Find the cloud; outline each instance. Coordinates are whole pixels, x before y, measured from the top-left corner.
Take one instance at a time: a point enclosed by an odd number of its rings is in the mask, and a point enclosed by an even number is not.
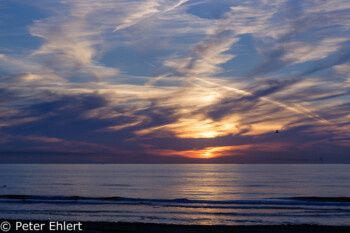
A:
[[[142,3],[137,7],[138,9],[124,18],[122,23],[114,29],[114,32],[119,30],[124,29],[133,25],[137,23],[144,18],[152,15],[159,12],[159,9],[156,8],[160,5],[159,1],[150,0],[152,1],[147,1]]]
[[[66,0],[48,4],[43,2],[45,16],[38,17],[27,26],[28,35],[40,39],[40,44],[33,44],[26,50],[0,50],[0,130],[2,147],[14,151],[19,142],[26,151],[60,151],[106,153],[100,157],[96,155],[96,162],[103,158],[110,161],[197,161],[201,158],[206,158],[205,162],[232,161],[253,161],[264,162],[262,156],[273,161],[294,161],[293,149],[306,157],[297,157],[298,161],[311,161],[310,151],[318,154],[318,144],[328,152],[348,151],[349,125],[348,107],[349,81],[348,73],[349,53],[348,39],[349,31],[348,3],[344,1],[267,1],[219,2],[208,0],[200,2],[181,0],[115,1]],[[93,155],[89,155],[89,161],[93,161]],[[278,129],[280,134],[273,133]]]
[[[229,14],[227,12],[225,19],[218,20],[214,26],[208,30],[206,39],[198,43],[192,48],[192,52],[190,56],[184,58],[172,59],[165,62],[164,65],[173,68],[175,72],[187,77],[196,76],[203,76],[214,75],[223,71],[219,66],[220,65],[225,63],[234,58],[235,56],[231,54],[223,54],[229,50],[230,50],[231,46],[239,40],[239,39],[235,37],[234,31],[230,25],[231,21]]]
[[[302,75],[309,75],[314,73],[325,69],[335,67],[333,66],[341,65],[349,61],[350,59],[350,48],[347,46],[343,46],[337,51],[336,55],[331,56],[327,59],[323,59],[319,61],[304,72],[303,71]]]
[[[312,4],[296,1],[288,1],[287,4],[280,4],[277,9],[280,8],[278,12],[285,12],[277,22],[271,22],[272,17],[264,22],[265,26],[262,30],[257,30],[254,34],[257,39],[261,39],[263,44],[259,50],[264,61],[247,75],[254,76],[272,72],[293,64],[314,61],[321,61],[322,65],[317,68],[305,72],[299,75],[308,75],[320,69],[324,69],[332,66],[336,64],[330,56],[334,53],[344,53],[344,46],[342,45],[347,39],[343,36],[349,33],[347,26],[349,22],[346,11],[340,11],[332,7],[325,11],[325,5],[331,4],[330,1],[316,1]],[[341,62],[346,56],[337,61]],[[272,39],[268,37],[272,35]],[[329,63],[328,67],[325,63]]]
[[[114,152],[118,151],[118,147],[108,145],[110,140],[106,143],[102,142],[105,138],[98,142],[93,138],[99,133],[93,131],[103,128],[109,127],[118,122],[122,121],[121,116],[117,117],[104,119],[100,119],[88,116],[89,111],[105,107],[108,103],[102,96],[83,94],[66,96],[62,96],[52,93],[46,93],[47,101],[35,104],[18,109],[16,116],[2,116],[2,121],[7,119],[9,123],[3,126],[0,132],[4,133],[3,137],[8,141],[22,141],[23,149],[30,150],[36,150],[75,151],[95,151]],[[9,148],[12,143],[8,143]],[[123,138],[123,135],[118,136]]]
[[[45,42],[41,47],[33,52],[31,56],[43,63],[61,76],[66,78],[70,78],[79,71],[85,74],[89,74],[96,78],[101,78],[118,75],[119,69],[104,66],[100,64],[95,59],[103,53],[103,45],[105,42],[100,35],[112,25],[102,22],[92,23],[88,18],[96,13],[100,13],[107,10],[106,7],[111,5],[110,3],[103,7],[98,4],[87,5],[80,1],[74,2],[66,1],[65,4],[69,7],[69,11],[67,10],[62,14],[50,17],[43,20],[36,20],[34,24],[30,27],[30,32],[32,36],[43,38]]]
[[[119,24],[114,30],[114,32],[130,27],[138,23],[139,23],[146,18],[150,17],[156,14],[164,14],[175,9],[188,1],[189,0],[171,1],[166,1],[168,2],[154,0],[150,0],[148,1],[139,1],[129,2],[127,3],[131,5],[127,8],[127,15],[122,19],[122,23]]]

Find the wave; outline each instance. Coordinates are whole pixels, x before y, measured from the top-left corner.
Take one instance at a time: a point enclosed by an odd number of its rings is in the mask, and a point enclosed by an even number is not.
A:
[[[101,184],[100,186],[115,187],[126,187],[131,185],[123,184]]]
[[[169,205],[177,205],[181,204],[185,207],[194,207],[199,204],[206,205],[244,205],[261,206],[266,205],[283,206],[290,205],[288,206],[303,205],[313,205],[320,206],[335,205],[350,206],[350,197],[300,197],[278,198],[272,198],[256,200],[229,200],[225,201],[213,200],[196,200],[184,198],[172,199],[157,199],[135,198],[121,197],[117,196],[107,197],[95,197],[73,196],[54,196],[32,195],[0,195],[0,202],[24,202],[28,203],[33,202],[58,203],[101,204],[135,204],[150,205],[154,204]]]
[[[350,197],[326,197],[310,196],[306,196],[304,197],[294,197],[288,198],[294,200],[306,201],[323,202],[340,202],[345,203],[343,202],[350,203]]]

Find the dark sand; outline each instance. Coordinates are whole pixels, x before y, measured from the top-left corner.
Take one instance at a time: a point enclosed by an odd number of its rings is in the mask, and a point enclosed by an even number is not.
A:
[[[139,223],[122,223],[100,222],[82,222],[82,231],[50,231],[53,232],[99,232],[103,233],[105,232],[128,233],[264,233],[308,233],[312,232],[319,233],[350,233],[350,226],[330,226],[308,225],[263,225],[245,226],[241,225],[235,226],[226,226],[216,225],[212,226],[198,225],[181,225],[161,224]],[[12,229],[8,232],[50,232],[48,229],[48,221],[23,220],[22,222],[43,223],[45,224],[45,228],[41,231],[15,231],[15,220],[7,220],[11,223]],[[4,220],[0,220],[1,224]]]

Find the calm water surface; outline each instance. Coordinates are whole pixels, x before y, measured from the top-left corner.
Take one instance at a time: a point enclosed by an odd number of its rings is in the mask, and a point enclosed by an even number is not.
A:
[[[337,225],[350,225],[350,199],[321,199],[316,197],[350,197],[350,165],[321,165],[0,165],[0,218],[15,219],[30,219],[92,221],[113,221],[191,224],[296,224],[303,223]]]

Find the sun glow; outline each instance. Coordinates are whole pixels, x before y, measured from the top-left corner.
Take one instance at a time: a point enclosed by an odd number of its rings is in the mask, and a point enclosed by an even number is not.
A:
[[[239,132],[238,121],[238,116],[231,116],[228,118],[223,119],[219,121],[214,121],[211,119],[202,119],[202,116],[197,115],[191,118],[180,118],[177,122],[159,127],[155,127],[137,131],[135,133],[138,135],[143,135],[154,132],[158,130],[165,130],[170,131],[175,133],[177,137],[182,138],[213,138],[223,136],[230,134],[235,134]]]
[[[250,145],[242,145],[238,146],[230,146],[210,147],[206,147],[201,149],[197,149],[195,148],[191,150],[180,151],[164,149],[156,150],[149,151],[150,153],[164,156],[179,156],[191,158],[200,158],[205,159],[216,158],[221,156],[236,155],[240,154],[240,151],[248,149],[252,146]]]

